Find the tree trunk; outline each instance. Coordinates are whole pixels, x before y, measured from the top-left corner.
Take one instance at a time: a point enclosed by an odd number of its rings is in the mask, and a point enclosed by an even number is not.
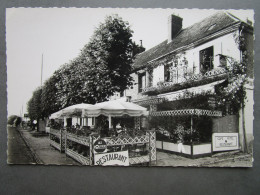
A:
[[[38,117],[37,122],[37,132],[39,132],[39,123],[40,119]]]

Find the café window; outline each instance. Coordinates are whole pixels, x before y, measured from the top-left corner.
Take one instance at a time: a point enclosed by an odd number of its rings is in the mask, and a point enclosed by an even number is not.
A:
[[[67,125],[67,127],[71,127],[72,125],[72,118],[68,118],[66,119]]]
[[[141,73],[143,74],[139,74],[138,77],[138,93],[142,92],[142,91],[145,87],[146,86],[146,82],[145,73]]]
[[[92,117],[92,126],[96,125],[95,124],[95,117]]]
[[[214,53],[213,46],[210,47],[200,51],[200,72],[204,74],[205,73],[208,71],[213,69],[214,67],[213,61],[214,59]]]
[[[123,97],[124,95],[124,91],[121,91],[120,93],[120,97]]]
[[[81,117],[80,120],[80,126],[83,126],[83,121]]]

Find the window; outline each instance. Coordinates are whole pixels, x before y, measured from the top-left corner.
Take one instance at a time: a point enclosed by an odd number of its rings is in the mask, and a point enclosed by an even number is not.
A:
[[[170,73],[170,65],[165,65],[164,68],[164,81],[166,82],[170,82],[171,81],[170,76],[171,76]]]
[[[81,117],[80,120],[80,126],[83,126],[83,122]]]
[[[204,74],[205,73],[208,71],[213,69],[214,67],[213,63],[214,57],[213,46],[210,47],[200,51],[200,72]]]
[[[217,24],[214,24],[210,26],[207,30],[209,31],[213,29],[216,25]]]
[[[147,86],[150,87],[153,85],[153,69],[149,69],[147,72],[148,76]]]
[[[220,67],[226,67],[227,65],[227,56],[225,56],[221,54],[217,55],[219,56]]]
[[[146,86],[146,82],[145,73],[143,73],[139,75],[138,78],[138,93],[142,92],[142,91],[145,87]]]
[[[72,118],[68,118],[66,119],[67,125],[67,127],[71,127],[72,125]]]
[[[95,117],[92,117],[92,126],[96,125],[95,124]]]

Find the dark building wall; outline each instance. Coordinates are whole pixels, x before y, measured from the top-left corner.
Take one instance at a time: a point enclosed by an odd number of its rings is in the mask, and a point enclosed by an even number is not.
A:
[[[247,76],[250,78],[254,78],[254,66],[253,68],[254,60],[254,37],[252,33],[253,32],[249,32],[247,30],[244,34],[245,36],[245,40],[247,56]]]
[[[213,119],[213,127],[212,132],[215,133],[238,133],[239,125],[239,119],[237,115],[229,115],[227,116]]]

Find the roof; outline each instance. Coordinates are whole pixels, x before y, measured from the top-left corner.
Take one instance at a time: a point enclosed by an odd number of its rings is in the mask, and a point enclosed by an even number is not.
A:
[[[191,26],[181,30],[179,33],[170,43],[166,40],[154,47],[148,50],[137,55],[134,61],[133,66],[134,69],[138,69],[147,66],[148,62],[163,56],[167,54],[184,46],[194,43],[194,42],[206,37],[228,27],[241,22],[239,19],[228,13],[224,11],[220,11],[213,15],[206,18],[199,22],[194,24]]]

